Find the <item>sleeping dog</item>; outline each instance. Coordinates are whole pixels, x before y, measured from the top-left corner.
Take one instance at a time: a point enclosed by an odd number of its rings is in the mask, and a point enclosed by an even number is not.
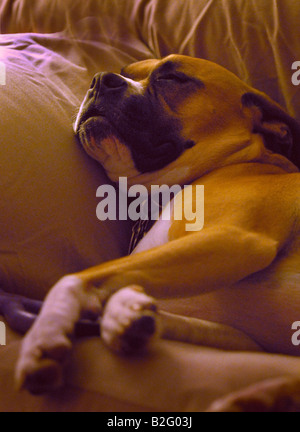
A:
[[[300,129],[297,123],[266,95],[248,86],[227,70],[209,61],[176,55],[160,60],[143,61],[124,68],[120,74],[100,73],[96,75],[80,109],[75,125],[75,131],[88,154],[102,164],[111,180],[117,182],[120,177],[127,177],[129,186],[140,184],[150,189],[152,185],[205,185],[205,226],[200,232],[185,231],[187,220],[174,218],[176,207],[182,205],[176,198],[169,204],[173,214],[169,220],[160,219],[139,243],[132,255],[62,278],[50,292],[40,316],[23,342],[16,374],[19,385],[37,393],[60,384],[62,363],[71,348],[70,336],[78,319],[85,310],[101,318],[102,339],[116,352],[129,352],[147,345],[159,334],[163,337],[225,349],[262,351],[299,355],[299,348],[291,344],[291,325],[300,318],[299,270],[300,250],[300,144]],[[300,389],[296,378],[291,387]],[[189,200],[196,200],[194,188]],[[167,303],[170,311],[163,311]]]

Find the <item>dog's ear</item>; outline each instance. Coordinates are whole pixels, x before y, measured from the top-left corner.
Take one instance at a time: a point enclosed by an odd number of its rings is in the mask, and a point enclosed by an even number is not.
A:
[[[253,91],[247,93],[242,96],[242,102],[243,106],[251,110],[253,119],[253,132],[262,134],[264,138],[266,147],[275,153],[278,153],[286,157],[291,161],[300,169],[300,124],[293,118],[289,115],[276,103],[273,100],[263,93]]]

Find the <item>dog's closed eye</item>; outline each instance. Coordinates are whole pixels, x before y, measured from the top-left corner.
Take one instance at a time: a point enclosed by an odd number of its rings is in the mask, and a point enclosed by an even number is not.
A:
[[[190,81],[189,77],[186,75],[182,73],[168,73],[170,74],[161,75],[156,78],[156,81],[172,82],[183,83]]]

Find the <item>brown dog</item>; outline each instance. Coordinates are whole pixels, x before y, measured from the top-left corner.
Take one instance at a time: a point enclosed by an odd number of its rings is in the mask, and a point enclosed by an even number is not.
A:
[[[186,220],[159,220],[138,245],[133,255],[63,278],[50,293],[40,316],[24,341],[17,369],[18,384],[34,391],[42,391],[60,383],[61,363],[71,348],[70,335],[82,312],[86,310],[102,316],[102,337],[108,345],[118,351],[130,350],[134,346],[149,343],[159,326],[162,336],[226,349],[255,350],[299,355],[299,348],[291,343],[291,325],[299,319],[300,308],[299,275],[300,245],[300,178],[297,167],[300,163],[300,146],[296,145],[300,135],[300,129],[296,122],[265,95],[249,87],[230,72],[211,62],[182,56],[171,56],[161,61],[151,60],[127,66],[120,75],[107,73],[97,74],[80,110],[75,128],[86,151],[103,165],[110,178],[115,182],[121,177],[128,177],[128,185],[141,184],[150,189],[152,185],[205,185],[205,223],[203,231],[186,232]],[[169,309],[188,318],[156,311],[153,297],[157,298],[161,307],[167,298]],[[296,380],[289,388],[300,390]],[[175,198],[172,203],[174,213],[178,205]],[[189,199],[194,201],[196,197],[194,192]]]

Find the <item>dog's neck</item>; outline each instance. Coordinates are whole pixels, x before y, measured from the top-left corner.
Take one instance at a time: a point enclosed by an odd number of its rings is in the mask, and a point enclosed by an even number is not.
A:
[[[142,184],[150,190],[152,184],[161,185],[165,184],[171,186],[175,184],[183,185],[187,185],[209,173],[224,167],[235,165],[254,163],[270,165],[281,168],[283,172],[292,173],[299,172],[298,168],[284,156],[273,153],[265,147],[263,137],[258,134],[248,134],[241,135],[236,133],[234,137],[231,137],[232,145],[225,144],[220,137],[220,145],[225,146],[222,153],[219,148],[215,155],[210,153],[210,157],[206,157],[204,148],[203,153],[199,155],[199,149],[189,149],[180,159],[180,163],[173,162],[169,167],[154,173],[141,174],[135,177],[128,179],[128,187],[137,184]],[[206,147],[209,148],[209,144],[206,140]],[[215,141],[218,138],[214,137]]]
[[[253,134],[250,141],[248,146],[242,147],[240,151],[234,153],[224,160],[220,167],[222,167],[237,164],[252,163],[256,163],[270,165],[275,166],[281,168],[284,172],[289,173],[296,173],[300,170],[289,160],[285,157],[279,154],[274,153],[265,147],[263,137],[259,134]]]

